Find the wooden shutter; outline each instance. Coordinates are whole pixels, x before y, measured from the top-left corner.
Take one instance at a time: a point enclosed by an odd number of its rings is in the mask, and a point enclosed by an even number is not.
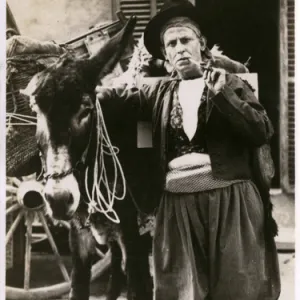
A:
[[[295,99],[295,84],[294,80],[295,72],[295,0],[280,0],[280,79],[280,174],[281,186],[284,191],[288,193],[294,193],[295,177]]]
[[[288,179],[288,183],[290,188],[294,188],[295,180],[295,84],[294,80],[295,74],[295,0],[288,0],[287,5],[287,36],[288,68]]]
[[[151,17],[155,15],[156,13],[161,7],[164,1],[162,0],[118,0],[116,4],[116,10],[121,10],[125,16],[126,17],[128,18],[129,16],[133,15],[137,16],[137,23],[134,34],[135,39],[138,39],[142,34],[144,30],[146,25],[149,21]]]

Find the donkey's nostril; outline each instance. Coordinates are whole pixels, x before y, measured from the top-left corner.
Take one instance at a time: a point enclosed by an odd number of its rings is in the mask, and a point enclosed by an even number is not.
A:
[[[66,199],[66,204],[70,206],[71,205],[72,205],[74,201],[73,202],[73,198],[72,194],[69,194],[67,198]]]
[[[45,195],[45,199],[49,202],[50,205],[53,205],[54,201],[54,197],[51,195],[46,193]]]
[[[45,197],[47,201],[48,201],[51,206],[59,203],[64,203],[68,206],[71,206],[74,202],[73,197],[71,193],[57,193],[53,195],[49,194],[45,194]]]
[[[71,216],[72,218],[74,200],[73,195],[68,191],[58,190],[60,191],[54,191],[54,193],[45,193],[45,196],[46,200],[49,204],[52,211],[53,217],[57,219],[61,219],[66,220],[70,219]]]

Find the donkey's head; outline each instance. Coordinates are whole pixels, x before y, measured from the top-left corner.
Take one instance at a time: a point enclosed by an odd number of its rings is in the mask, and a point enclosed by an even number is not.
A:
[[[84,60],[77,60],[69,54],[62,56],[56,64],[35,75],[23,93],[27,94],[30,98],[30,105],[37,115],[37,127],[36,136],[43,163],[46,183],[44,191],[46,199],[49,203],[54,217],[58,219],[70,219],[79,205],[80,195],[79,183],[75,171],[78,163],[84,160],[91,136],[95,102],[95,95],[94,90],[98,80],[112,70],[118,61],[129,42],[135,25],[135,18],[131,18],[121,32],[112,38],[91,58]]]

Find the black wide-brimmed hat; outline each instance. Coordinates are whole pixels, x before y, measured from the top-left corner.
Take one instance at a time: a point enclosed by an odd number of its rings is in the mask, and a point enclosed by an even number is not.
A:
[[[144,36],[144,44],[149,53],[155,58],[164,59],[163,53],[161,51],[161,42],[160,37],[161,31],[164,25],[171,19],[175,17],[188,17],[193,21],[200,25],[199,18],[195,6],[187,0],[170,0],[165,3],[162,7],[160,11],[150,20],[145,29]]]

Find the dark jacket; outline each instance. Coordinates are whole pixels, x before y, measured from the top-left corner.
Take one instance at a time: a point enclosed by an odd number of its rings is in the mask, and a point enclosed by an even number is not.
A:
[[[255,176],[252,169],[252,154],[254,149],[268,142],[273,134],[273,129],[270,121],[264,109],[257,99],[248,83],[242,80],[238,76],[231,74],[227,74],[227,83],[217,95],[208,92],[206,120],[206,140],[208,152],[210,156],[212,167],[212,173],[217,178],[228,180],[241,179],[251,179],[255,182]],[[164,185],[167,163],[168,142],[167,129],[174,91],[175,91],[179,83],[179,79],[166,79],[164,80],[159,80],[151,86],[147,85],[142,86],[139,90],[135,89],[124,90],[123,88],[105,89],[104,88],[100,100],[103,106],[128,107],[139,115],[144,120],[152,121],[152,134],[155,157],[158,169],[156,181],[157,188],[161,191]],[[266,195],[265,191],[261,191],[261,195]],[[270,215],[269,211],[266,215]]]
[[[253,148],[261,146],[269,140],[273,133],[272,125],[264,109],[259,103],[249,85],[235,75],[227,74],[227,83],[219,94],[214,96],[209,91],[208,96],[206,123],[206,139],[208,151],[211,159],[213,175],[217,178],[230,180],[237,179],[251,179],[250,153]],[[160,167],[160,172],[159,176],[163,182],[165,176],[167,163],[166,159],[167,147],[167,127],[173,98],[173,94],[179,83],[177,79],[161,80],[150,86],[143,85],[140,90],[132,89],[127,90],[114,88],[115,89],[103,89],[103,93],[101,102],[104,106],[108,105],[115,106],[128,106],[137,112],[142,119],[152,121],[153,141],[154,151]]]

